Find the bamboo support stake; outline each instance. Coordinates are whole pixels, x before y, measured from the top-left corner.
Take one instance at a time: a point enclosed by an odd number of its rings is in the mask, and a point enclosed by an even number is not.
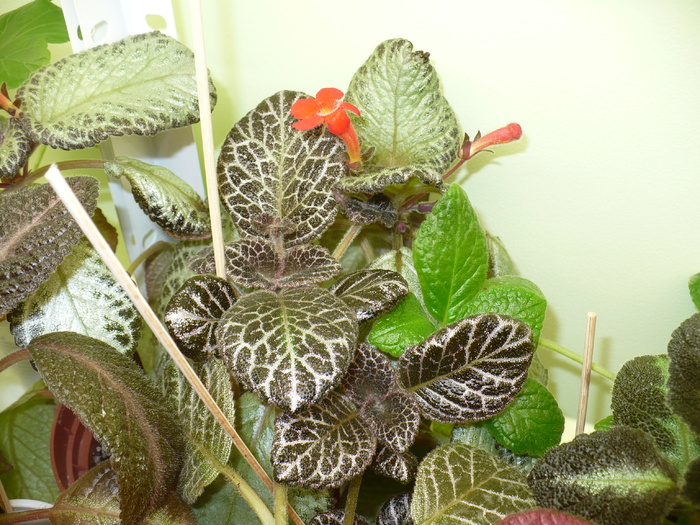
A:
[[[582,367],[579,400],[576,427],[576,435],[583,433],[585,425],[588,402],[594,344],[597,315],[591,312],[588,315],[587,329],[585,342],[584,359]]]
[[[0,480],[0,508],[2,508],[5,513],[12,513],[13,509],[11,504],[7,496],[6,492],[2,483]]]
[[[226,273],[224,253],[224,246],[215,160],[210,99],[208,71],[206,61],[202,15],[201,0],[193,0],[190,2],[191,8],[191,24],[194,36],[193,43],[200,115],[200,126],[207,195],[208,199],[216,273],[219,278],[226,279]]]
[[[272,490],[272,481],[242,440],[232,425],[227,419],[192,368],[179,350],[167,331],[149,305],[134,282],[119,261],[77,198],[57,167],[53,165],[46,174],[46,178],[84,233],[136,307],[155,335],[188,381],[193,387],[207,408],[232,439],[236,447],[267,487]]]

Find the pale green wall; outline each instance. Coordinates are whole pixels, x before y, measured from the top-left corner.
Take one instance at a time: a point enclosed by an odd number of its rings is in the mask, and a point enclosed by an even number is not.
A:
[[[220,103],[214,114],[218,146],[230,126],[263,98],[281,89],[297,89],[312,93],[324,86],[346,87],[354,71],[381,40],[401,36],[430,53],[446,93],[466,132],[489,131],[514,120],[522,125],[525,135],[521,143],[499,148],[496,155],[483,154],[459,177],[487,227],[504,241],[523,275],[540,285],[550,303],[545,336],[580,352],[584,342],[587,311],[598,312],[596,361],[614,370],[635,355],[664,352],[672,329],[695,311],[685,287],[690,274],[700,271],[700,4],[697,0],[586,0],[406,1],[356,0],[352,2],[247,0],[203,0],[209,65],[219,89]],[[579,369],[557,358],[550,358],[555,391],[568,415],[575,415]],[[594,379],[591,419],[606,415],[608,382]],[[183,26],[188,11],[183,0],[177,2]]]

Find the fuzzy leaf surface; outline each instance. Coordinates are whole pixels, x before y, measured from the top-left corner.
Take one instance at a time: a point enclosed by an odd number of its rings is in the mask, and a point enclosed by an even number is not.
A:
[[[681,473],[685,471],[690,461],[700,455],[700,444],[683,420],[674,413],[666,402],[668,391],[667,382],[669,378],[669,358],[665,355],[657,356],[640,356],[626,362],[617,374],[613,386],[611,403],[614,425],[625,425],[645,431],[651,435],[660,449]]]
[[[414,523],[410,514],[411,501],[412,497],[411,493],[404,493],[396,495],[391,498],[381,507],[377,516],[377,525],[413,525]]]
[[[31,145],[31,143],[14,119],[4,119],[0,118],[0,182],[8,181],[15,177],[24,165],[28,157]]]
[[[167,493],[175,484],[182,460],[183,445],[180,429],[172,407],[133,360],[103,342],[83,335],[70,332],[55,332],[34,338],[28,348],[47,386],[61,402],[70,408],[108,450],[119,483],[121,518],[125,524],[138,523],[139,518],[163,504]]]
[[[27,134],[33,141],[63,149],[79,149],[92,146],[110,137],[132,134],[151,135],[164,130],[191,124],[199,120],[198,100],[193,53],[178,41],[157,31],[128,37],[116,42],[95,47],[66,57],[35,72],[17,91],[17,97],[23,101],[18,115]],[[212,107],[216,104],[216,90],[210,81],[210,95]]]
[[[126,157],[117,157],[114,162],[106,162],[104,168],[106,173],[117,178],[125,178],[129,183],[135,201],[148,217],[171,236],[177,239],[197,240],[211,237],[208,207],[200,195],[187,183],[167,168],[149,164],[139,160]]]
[[[373,470],[379,474],[397,481],[403,484],[407,484],[413,481],[416,475],[418,463],[417,458],[409,451],[399,453],[386,446],[380,445],[372,466]]]
[[[464,190],[458,185],[454,184],[435,206],[432,212],[420,226],[413,247],[413,258],[427,310],[443,325],[450,323],[465,317],[466,305],[484,285],[488,269],[488,252],[485,235]]]
[[[697,309],[700,309],[700,272],[692,276],[689,281],[689,290],[691,298],[693,302]]]
[[[596,525],[589,521],[560,511],[549,509],[534,509],[512,514],[494,524],[495,525]]]
[[[230,456],[233,442],[206,407],[190,384],[184,377],[172,360],[168,360],[161,371],[159,382],[165,396],[173,401],[176,406],[178,420],[182,421],[183,430],[187,438],[184,462],[178,481],[178,492],[187,504],[193,504],[208,485],[216,479],[220,472],[219,465],[226,465]],[[210,359],[202,363],[196,363],[193,368],[228,420],[233,422],[235,415],[235,403],[229,377],[224,365],[218,359]]]
[[[233,127],[224,141],[218,161],[218,175],[222,201],[243,236],[267,237],[282,232],[287,246],[310,242],[319,237],[334,220],[337,206],[330,189],[347,173],[344,158],[345,145],[340,138],[326,131],[324,126],[302,132],[293,129],[292,125],[296,120],[290,113],[291,105],[305,94],[291,91],[282,91],[264,100]]]
[[[236,291],[228,281],[207,274],[190,277],[173,296],[167,306],[164,319],[165,325],[180,349],[186,356],[194,360],[201,360],[214,355],[218,347],[215,335],[219,322],[225,312],[229,310],[236,300]]]
[[[669,366],[668,391],[668,403],[672,408],[687,424],[695,435],[700,437],[700,383],[698,379],[700,375],[700,314],[695,314],[684,322],[673,332],[671,341],[668,346]]]
[[[449,423],[477,421],[495,415],[511,402],[524,383],[533,353],[532,334],[530,329],[525,323],[509,317],[495,314],[480,314],[449,325],[437,332],[421,343],[407,349],[398,360],[398,378],[400,386],[414,393],[424,416],[434,421]]]
[[[69,37],[61,9],[49,0],[35,0],[0,16],[0,79],[6,83],[10,89],[16,88],[27,79],[30,74],[38,68],[49,63],[51,57],[47,44],[52,43],[63,43],[68,41]]]
[[[482,289],[478,291],[474,297],[464,305],[459,315],[466,317],[480,313],[492,312],[510,316],[528,323],[532,330],[534,343],[537,345],[544,321],[547,302],[539,288],[529,280],[516,276],[505,276],[486,280]]]
[[[554,397],[545,387],[535,380],[528,378],[521,389],[512,402],[500,413],[490,419],[486,420],[485,424],[500,444],[519,455],[542,456],[546,451],[560,443],[562,434],[564,430],[565,418]]]
[[[278,293],[260,290],[244,296],[223,316],[217,331],[217,338],[222,356],[230,370],[244,387],[257,393],[264,401],[293,412],[320,400],[342,379],[353,357],[358,333],[358,327],[353,313],[343,301],[325,289],[314,287],[286,289]]]
[[[32,339],[42,334],[61,331],[77,332],[100,340],[129,355],[135,351],[141,332],[141,319],[134,305],[89,242],[84,239],[77,243],[72,251],[50,277],[22,303],[7,316],[18,347],[26,347]]]
[[[284,412],[280,412],[275,421],[275,430],[271,456],[274,477],[277,482],[310,488],[335,487],[363,472],[371,462],[376,445],[376,440],[369,426],[360,418],[355,405],[348,399],[334,392],[320,402],[311,406],[295,415]]]
[[[411,507],[411,514],[416,525],[421,525],[430,523],[487,525],[512,513],[532,508],[535,504],[525,478],[517,469],[509,466],[481,449],[463,444],[452,443],[438,447],[428,454],[419,466]]]
[[[401,275],[408,283],[410,292],[414,294],[421,304],[424,304],[423,296],[418,275],[414,265],[412,251],[406,247],[402,247],[399,251],[391,250],[374,260],[368,267],[371,269],[383,269],[395,271]]]
[[[330,511],[316,515],[309,523],[309,525],[344,525],[345,514],[345,510],[333,510],[335,511]],[[356,513],[353,517],[352,525],[369,525],[369,522]]]
[[[425,312],[422,306],[413,293],[409,293],[395,308],[376,319],[368,336],[369,342],[392,356],[398,357],[410,346],[416,345],[430,336],[436,329],[435,325]]]
[[[9,499],[34,499],[47,502],[53,502],[59,493],[52,470],[49,444],[56,407],[52,400],[41,396],[35,396],[39,387],[34,387],[16,402],[0,413],[0,455],[4,454],[6,459],[14,468],[0,475],[0,479]]]
[[[0,223],[0,315],[9,311],[22,301],[44,281],[48,279],[50,275],[59,265],[82,236],[82,232],[49,184],[18,188],[14,190],[0,193],[0,216],[4,218]],[[67,179],[69,184],[89,214],[93,213],[96,206],[99,191],[97,180],[89,177],[72,177]]]
[[[595,522],[616,525],[630,524],[649,525],[660,523],[678,496],[675,470],[667,460],[660,455],[651,436],[640,430],[627,427],[619,427],[606,431],[597,431],[591,434],[581,434],[572,441],[550,450],[533,468],[528,479],[539,506],[567,512]]]
[[[353,310],[359,322],[367,321],[376,317],[383,312],[392,308],[404,297],[409,293],[408,282],[399,274],[390,270],[374,269],[367,269],[351,273],[334,283],[330,290],[343,300]]]
[[[357,106],[363,116],[352,119],[364,150],[373,146],[374,153],[363,166],[364,171],[357,176],[343,179],[338,187],[350,193],[377,193],[390,184],[402,184],[414,177],[429,185],[441,187],[442,176],[456,158],[461,139],[455,115],[440,90],[439,80],[426,52],[414,51],[411,43],[403,38],[382,42],[353,76],[345,99]]]
[[[325,281],[337,275],[342,269],[341,265],[334,259],[326,248],[316,245],[297,245],[285,251],[281,258],[276,254],[272,243],[266,239],[249,238],[227,244],[225,250],[228,277],[237,284],[247,288],[261,288],[273,290],[311,285]]]
[[[108,525],[120,523],[119,488],[116,475],[109,460],[101,463],[82,476],[58,497],[55,506],[48,512],[52,525]],[[166,496],[162,506],[147,515],[143,514],[138,522],[143,525],[197,525],[189,509],[175,492],[169,492]]]

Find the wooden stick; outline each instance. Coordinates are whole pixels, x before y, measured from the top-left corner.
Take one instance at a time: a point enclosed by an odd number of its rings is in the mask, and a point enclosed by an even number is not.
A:
[[[0,480],[0,508],[2,508],[5,513],[12,513],[13,509],[11,504],[7,496],[6,492],[2,483]]]
[[[272,490],[272,481],[240,437],[180,351],[141,293],[91,219],[56,166],[52,165],[46,174],[46,178],[112,273],[123,288],[155,335],[211,413],[232,439],[235,446],[267,487]]]
[[[584,353],[584,359],[582,367],[580,391],[575,435],[583,433],[585,425],[588,402],[591,373],[594,344],[597,315],[591,312],[588,316],[587,328]]]
[[[224,251],[224,246],[216,170],[211,112],[208,71],[206,61],[202,15],[201,0],[194,0],[190,2],[191,8],[191,21],[194,37],[193,43],[199,104],[201,140],[210,218],[215,261],[216,275],[222,279],[226,279],[226,273]]]

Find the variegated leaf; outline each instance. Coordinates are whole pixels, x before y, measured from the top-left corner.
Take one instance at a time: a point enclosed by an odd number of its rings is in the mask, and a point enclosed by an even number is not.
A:
[[[417,470],[418,462],[416,457],[410,451],[396,452],[389,447],[380,445],[372,467],[375,472],[395,480],[403,484],[407,484],[414,480]]]
[[[14,119],[4,119],[0,118],[0,181],[8,181],[15,177],[21,169],[25,162],[29,154],[31,142],[18,125]]]
[[[232,448],[232,442],[230,438],[206,407],[190,384],[179,371],[173,361],[168,359],[160,371],[159,378],[160,386],[164,393],[176,406],[178,419],[183,422],[183,430],[187,437],[184,463],[178,480],[178,493],[189,504],[193,504],[208,485],[212,483],[219,475],[221,465],[227,464]],[[234,423],[235,403],[228,373],[222,363],[215,359],[193,365],[202,382],[230,422]]]
[[[416,524],[437,523],[475,525],[487,525],[512,513],[533,508],[535,503],[524,475],[481,449],[467,445],[451,443],[439,447],[430,452],[419,466],[411,506],[411,515]]]
[[[379,193],[366,200],[352,197],[343,200],[342,193],[340,198],[344,212],[351,221],[358,224],[366,224],[379,223],[387,228],[393,228],[398,221],[399,217],[398,211],[390,199],[382,193]]]
[[[333,258],[328,250],[322,246],[298,245],[286,250],[281,254],[277,254],[271,240],[251,238],[226,245],[227,272],[230,279],[241,286],[248,288],[262,288],[276,290],[282,288],[289,288],[305,286],[325,281],[337,275],[342,269],[341,265]]]
[[[115,43],[98,46],[65,58],[38,70],[17,90],[17,97],[23,100],[17,117],[26,133],[33,141],[64,149],[77,149],[92,146],[110,137],[128,134],[151,135],[163,130],[191,124],[199,120],[198,100],[193,53],[178,41],[157,31],[128,37]],[[210,96],[213,107],[216,101],[216,91],[210,81]]]
[[[74,245],[82,236],[82,232],[49,184],[18,188],[0,193],[0,247],[0,315],[9,311],[22,301],[43,282],[47,280],[51,274],[71,251]],[[71,177],[67,181],[89,214],[93,213],[96,206],[99,190],[98,180],[88,177]]]
[[[420,409],[414,397],[406,391],[396,390],[363,404],[361,415],[370,425],[378,440],[385,444],[395,451],[400,453],[406,451],[413,443],[418,432],[420,421]]]
[[[397,388],[396,378],[394,369],[387,357],[372,346],[366,343],[360,343],[358,347],[353,360],[348,368],[347,373],[343,379],[344,394],[360,406],[371,399],[375,399],[384,395]]]
[[[510,317],[493,314],[480,314],[448,325],[418,345],[408,348],[399,359],[398,374],[400,385],[414,393],[424,416],[434,421],[455,423],[481,420],[497,414],[514,398],[524,383],[533,354],[532,332],[527,324]]]
[[[339,297],[354,310],[359,322],[375,318],[383,312],[392,308],[404,297],[409,293],[408,282],[399,274],[390,270],[376,269],[370,269],[354,272],[342,278],[329,289]]]
[[[368,269],[380,269],[391,270],[400,274],[408,283],[410,292],[414,294],[424,308],[424,301],[420,283],[413,261],[413,255],[411,250],[403,246],[399,251],[391,250],[385,253],[373,261],[368,267]]]
[[[222,147],[218,165],[218,173],[222,200],[240,231],[247,236],[266,237],[283,234],[287,246],[309,242],[319,237],[334,220],[337,205],[331,191],[332,187],[347,171],[344,159],[345,146],[341,139],[320,127],[302,132],[294,130],[291,126],[295,120],[290,113],[291,105],[305,94],[291,91],[282,91],[263,101],[232,128]]]
[[[238,381],[246,388],[254,391],[267,403],[271,403],[285,410],[294,412],[320,400],[342,379],[353,357],[358,333],[358,327],[353,314],[343,302],[327,290],[315,286],[284,290],[279,293],[260,290],[242,297],[223,317],[217,332],[218,344],[224,360]]]
[[[377,193],[390,184],[403,184],[415,176],[424,183],[438,187],[442,186],[442,175],[456,159],[461,138],[456,118],[447,101],[440,91],[439,80],[426,52],[414,51],[411,43],[403,38],[383,42],[353,76],[345,99],[358,107],[363,117],[352,118],[364,150],[372,146],[375,150],[358,177],[349,177],[342,180],[338,187],[348,193]],[[420,126],[406,125],[418,121]]]
[[[208,206],[197,192],[188,184],[168,169],[126,157],[117,157],[114,162],[105,162],[104,169],[107,174],[117,178],[125,178],[129,183],[134,199],[147,216],[168,234],[177,239],[197,240],[211,237]]]
[[[8,315],[11,330],[19,347],[26,347],[34,337],[47,333],[62,331],[76,332],[99,339],[125,353],[132,353],[136,349],[141,331],[141,320],[137,310],[98,254],[85,239],[75,245],[72,252],[39,288]]]
[[[363,472],[372,459],[376,445],[376,439],[370,429],[358,415],[355,405],[349,400],[336,393],[332,393],[322,401],[296,414],[281,412],[275,421],[275,431],[271,455],[274,477],[279,482],[312,488],[335,487]]]
[[[232,285],[227,281],[211,275],[198,275],[189,278],[173,296],[167,306],[164,318],[165,324],[181,351],[188,357],[195,360],[205,359],[217,353],[217,347],[215,331],[223,314],[230,309],[236,300],[236,292]]]
[[[410,509],[412,497],[412,493],[403,493],[392,497],[381,507],[377,516],[377,525],[414,525],[410,512]]]
[[[345,514],[345,510],[335,510],[316,515],[309,523],[309,525],[344,525]],[[359,515],[354,514],[352,525],[369,525],[366,519]]]

